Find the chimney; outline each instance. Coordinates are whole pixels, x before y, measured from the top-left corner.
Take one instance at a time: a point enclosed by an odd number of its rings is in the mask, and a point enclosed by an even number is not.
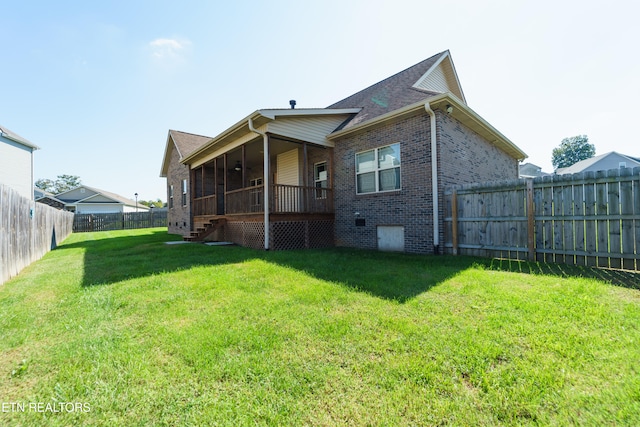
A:
[[[296,103],[296,101],[294,100],[290,100],[289,103],[291,107],[291,109],[295,109]]]

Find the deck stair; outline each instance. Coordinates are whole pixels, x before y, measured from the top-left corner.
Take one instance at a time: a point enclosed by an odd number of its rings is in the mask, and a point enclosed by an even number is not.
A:
[[[203,241],[214,232],[224,226],[226,222],[226,219],[212,219],[202,227],[195,230],[191,232],[189,236],[185,236],[183,239],[186,241],[195,242],[201,242]]]

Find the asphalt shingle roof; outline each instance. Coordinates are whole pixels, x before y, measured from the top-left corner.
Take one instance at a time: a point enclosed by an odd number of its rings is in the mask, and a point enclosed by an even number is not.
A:
[[[169,130],[170,134],[180,153],[181,157],[186,157],[204,144],[212,139],[211,137],[193,134],[174,130]]]
[[[331,105],[326,108],[363,108],[344,128],[348,128],[363,122],[428,98],[438,95],[438,93],[417,89],[412,87],[438,60],[446,51],[437,54],[421,62]]]

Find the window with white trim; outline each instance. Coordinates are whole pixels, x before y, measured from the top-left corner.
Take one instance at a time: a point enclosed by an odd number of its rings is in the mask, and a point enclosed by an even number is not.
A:
[[[182,206],[187,206],[187,196],[188,182],[185,178],[183,181],[182,179]]]
[[[316,199],[327,199],[327,191],[323,189],[328,188],[328,176],[327,161],[314,164],[314,180],[316,191]]]
[[[400,190],[400,176],[401,163],[400,154],[400,144],[396,143],[388,146],[362,152],[356,154],[356,188],[357,194],[362,194]]]
[[[174,186],[172,185],[170,185],[169,190],[169,208],[173,208],[174,204]]]

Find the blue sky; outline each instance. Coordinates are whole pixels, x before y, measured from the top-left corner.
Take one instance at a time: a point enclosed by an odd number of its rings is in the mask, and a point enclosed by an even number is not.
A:
[[[299,108],[324,107],[441,51],[450,49],[469,106],[526,152],[530,161],[551,172],[551,151],[566,137],[586,133],[599,154],[611,151],[640,156],[637,134],[632,127],[640,115],[640,58],[638,54],[640,3],[629,1],[405,1],[324,0],[319,2],[287,1],[82,1],[1,1],[0,40],[0,123],[43,148],[35,156],[35,178],[53,178],[61,174],[79,175],[85,184],[131,197],[136,191],[141,199],[166,199],[165,181],[158,176],[169,129],[214,136],[258,108],[288,108],[288,101],[296,98]]]

